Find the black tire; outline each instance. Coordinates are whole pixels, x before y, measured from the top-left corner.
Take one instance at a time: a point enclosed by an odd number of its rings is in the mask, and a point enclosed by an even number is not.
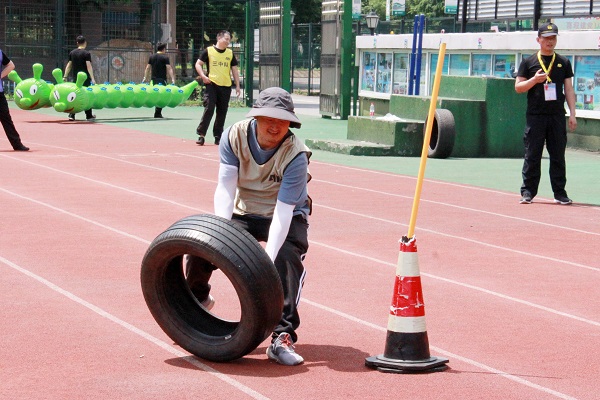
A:
[[[150,245],[143,259],[141,270],[142,291],[147,305],[158,324],[173,341],[192,354],[210,361],[225,362],[240,358],[257,348],[272,332],[281,319],[283,306],[283,292],[281,282],[275,267],[262,247],[252,236],[229,221],[213,215],[194,215],[179,220],[158,236]],[[213,264],[229,279],[239,298],[241,312],[240,321],[230,321],[222,319],[204,309],[191,292],[186,282],[182,260],[185,254],[199,257]]]
[[[455,121],[452,112],[446,109],[436,109],[432,129],[428,152],[428,158],[438,158],[442,159],[450,156],[452,152],[455,140]],[[426,119],[424,129],[426,129],[427,123]]]

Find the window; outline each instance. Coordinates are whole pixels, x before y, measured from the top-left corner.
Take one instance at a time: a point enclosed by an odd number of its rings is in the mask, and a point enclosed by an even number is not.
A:
[[[600,110],[600,56],[575,56],[574,74],[573,83],[574,89],[576,96],[576,108],[586,110]]]
[[[376,52],[364,52],[362,66],[363,70],[361,86],[361,90],[374,91],[375,89],[375,78],[376,64],[375,66],[376,58]]]
[[[449,75],[456,76],[469,76],[470,54],[451,54],[450,57]]]
[[[392,53],[377,53],[377,71],[376,88],[376,92],[381,93],[390,93],[391,89],[390,85],[391,85],[392,58]]]
[[[493,74],[494,76],[504,78],[514,78],[513,74],[516,74],[515,65],[515,54],[510,55],[504,54],[498,54],[494,55]]]
[[[394,58],[393,81],[392,94],[407,94],[408,92],[409,59],[409,54],[405,53],[395,53]]]
[[[491,75],[491,54],[473,54],[472,59],[471,71],[471,75],[474,76]]]
[[[438,54],[432,54],[430,59],[429,90],[429,94],[433,87],[436,72],[438,63]],[[446,54],[444,58],[444,63],[442,67],[442,75],[448,75],[449,54]],[[424,95],[427,93],[422,92],[420,94]]]

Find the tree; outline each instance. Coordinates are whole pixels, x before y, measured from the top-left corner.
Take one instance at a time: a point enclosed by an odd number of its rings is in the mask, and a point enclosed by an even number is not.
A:
[[[361,0],[361,14],[367,14],[373,11],[379,16],[381,20],[384,20],[386,15],[386,0]]]
[[[291,6],[292,10],[296,13],[294,21],[295,24],[312,23],[319,23],[321,19],[322,0],[291,0]]]
[[[442,17],[444,16],[444,0],[405,0],[406,11],[406,15],[404,18],[412,20],[415,15],[424,14],[427,18]],[[381,20],[385,19],[386,13],[386,0],[362,0],[361,4],[362,8],[362,13],[365,14],[371,11],[375,11],[379,16]]]
[[[192,46],[192,60],[197,59],[201,50],[212,43],[216,43],[216,34],[221,30],[226,30],[230,31],[232,35],[232,39],[244,40],[245,32],[245,8],[249,2],[242,0],[177,0],[177,38],[180,49],[185,49],[189,46]]]
[[[406,5],[407,11],[407,16],[412,18],[416,15],[423,14],[427,18],[444,17],[444,0],[411,0],[409,3],[408,0]]]

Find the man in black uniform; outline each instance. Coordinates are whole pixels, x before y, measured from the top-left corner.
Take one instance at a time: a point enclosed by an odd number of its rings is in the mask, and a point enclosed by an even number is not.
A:
[[[572,80],[574,75],[569,59],[558,54],[554,51],[557,41],[558,29],[556,25],[546,22],[539,28],[537,40],[540,45],[540,50],[520,63],[515,84],[516,93],[527,93],[526,127],[524,134],[525,154],[522,172],[523,182],[521,188],[521,204],[530,204],[537,193],[541,174],[541,160],[545,143],[550,159],[549,175],[555,202],[566,206],[572,203],[565,190],[566,178],[565,152],[567,140],[564,103],[566,99],[569,110],[569,130],[574,131],[577,125],[575,105],[575,96]]]
[[[11,117],[7,101],[4,94],[3,85],[0,81],[0,121],[11,145],[15,151],[27,151],[30,149],[23,145],[21,141],[20,136],[15,127]],[[16,67],[13,63],[0,48],[0,64],[2,69],[1,74],[1,81]]]
[[[157,53],[150,56],[142,82],[146,82],[150,74],[153,85],[166,85],[168,72],[172,84],[175,84],[175,79],[172,67],[171,68],[169,57],[165,54],[166,44],[159,42],[157,45]],[[162,108],[156,107],[155,109],[154,118],[163,118],[162,113]]]
[[[95,83],[91,61],[91,56],[90,52],[86,50],[87,44],[85,37],[80,34],[76,39],[77,49],[72,50],[69,54],[69,59],[64,72],[64,79],[66,80],[70,71],[73,71],[72,78],[75,83],[77,75],[80,71],[86,73],[87,77],[83,85],[87,87]],[[85,111],[87,121],[93,122],[96,117],[92,112],[92,108]],[[69,114],[69,120],[74,121],[75,119],[75,114]]]

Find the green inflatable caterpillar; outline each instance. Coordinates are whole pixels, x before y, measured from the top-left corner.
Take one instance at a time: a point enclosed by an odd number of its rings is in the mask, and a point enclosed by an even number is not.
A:
[[[8,75],[9,79],[16,83],[15,92],[15,102],[20,109],[29,110],[52,106],[57,112],[76,113],[89,109],[143,107],[175,107],[187,99],[198,85],[198,81],[193,81],[182,87],[174,85],[128,84],[112,84],[108,83],[86,87],[82,86],[87,77],[85,73],[79,71],[75,83],[63,81],[62,69],[56,68],[51,72],[57,83],[53,85],[40,79],[44,67],[40,64],[33,64],[34,77],[22,80],[14,70]]]
[[[19,108],[26,110],[32,110],[51,106],[49,96],[55,86],[41,79],[43,68],[41,64],[37,63],[32,66],[34,77],[22,80],[14,69],[8,74],[8,78],[12,81],[16,83],[14,101]]]

